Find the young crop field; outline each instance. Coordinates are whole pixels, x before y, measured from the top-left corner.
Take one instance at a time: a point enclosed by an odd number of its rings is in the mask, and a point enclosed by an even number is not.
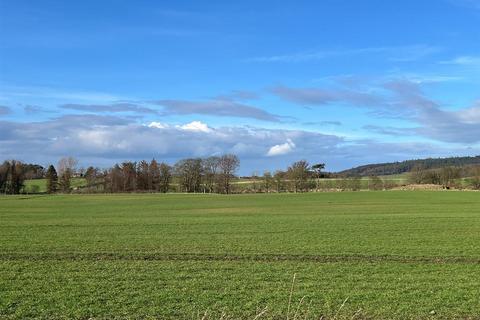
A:
[[[161,194],[17,196],[0,197],[0,318],[77,318],[260,319],[371,319],[479,319],[480,312],[480,192],[385,191],[289,194],[211,195]]]

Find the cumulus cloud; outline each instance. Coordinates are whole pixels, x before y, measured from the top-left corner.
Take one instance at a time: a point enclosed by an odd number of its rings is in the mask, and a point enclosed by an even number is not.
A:
[[[206,133],[211,132],[212,132],[212,129],[206,124],[200,121],[194,121],[181,125],[175,125],[174,128],[189,131],[196,132],[194,131]],[[146,127],[160,129],[164,129],[173,128],[169,124],[155,121],[148,123]]]
[[[183,125],[177,126],[177,127],[184,130],[202,132],[207,133],[212,131],[208,126],[208,125],[199,121],[193,121],[191,122]]]
[[[153,101],[153,103],[163,107],[163,115],[187,115],[191,114],[202,115],[209,115],[225,117],[230,117],[251,118],[264,121],[277,122],[281,121],[281,116],[270,113],[259,108],[241,103],[228,99],[220,99],[218,98],[205,101],[173,100],[161,100]]]
[[[147,126],[150,128],[165,129],[169,127],[169,126],[170,125],[159,122],[154,121],[154,122],[149,123]]]
[[[338,170],[379,160],[377,154],[382,154],[382,161],[394,161],[425,156],[444,156],[452,154],[472,154],[479,150],[467,149],[446,149],[439,145],[420,143],[381,143],[371,140],[349,140],[339,136],[304,130],[271,129],[245,126],[213,127],[198,121],[178,125],[161,122],[152,122],[148,124],[140,124],[129,119],[113,116],[87,115],[68,115],[44,121],[24,122],[0,121],[0,157],[13,158],[45,165],[57,162],[59,158],[67,155],[77,157],[83,165],[110,166],[116,162],[127,160],[156,159],[173,163],[178,159],[190,157],[204,157],[226,153],[235,153],[240,157],[242,164],[240,173],[248,174],[255,170],[270,170],[286,168],[291,162],[301,159],[306,159],[312,162],[326,162],[329,170]]]
[[[275,145],[270,148],[267,153],[267,156],[278,156],[287,154],[293,151],[294,148],[296,147],[294,143],[291,139],[286,139],[288,140],[284,143]]]
[[[123,118],[92,115],[69,115],[41,122],[21,123],[4,121],[0,122],[0,154],[33,161],[42,156],[53,160],[66,154],[87,159],[114,159],[120,161],[126,159],[151,158],[152,157],[174,159],[186,157],[207,156],[231,152],[238,154],[242,158],[255,159],[264,158],[273,145],[282,145],[287,141],[290,148],[294,146],[293,141],[298,141],[304,146],[303,153],[320,152],[327,153],[343,142],[343,138],[337,136],[298,130],[281,130],[250,127],[227,127],[213,128],[199,121],[195,121],[181,125],[174,125],[158,122],[154,122],[144,125]]]

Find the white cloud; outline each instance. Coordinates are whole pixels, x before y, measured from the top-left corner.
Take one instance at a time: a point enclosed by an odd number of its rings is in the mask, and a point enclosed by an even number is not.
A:
[[[6,159],[14,159],[46,165],[57,162],[59,158],[69,155],[78,158],[82,166],[95,165],[105,167],[127,160],[155,159],[172,164],[179,159],[194,157],[205,157],[227,153],[236,153],[242,162],[240,174],[248,174],[253,171],[283,169],[293,162],[301,159],[326,162],[329,170],[338,170],[358,165],[381,161],[386,162],[416,158],[466,154],[470,155],[477,154],[480,150],[461,146],[445,148],[440,145],[421,143],[381,143],[370,140],[347,139],[338,136],[303,130],[272,129],[255,127],[237,126],[213,128],[204,124],[210,132],[186,130],[172,124],[162,123],[156,127],[137,123],[132,120],[119,117],[88,115],[70,115],[44,121],[26,122],[0,121],[0,161]],[[463,126],[445,124],[444,120],[435,118],[434,121],[448,126],[446,131],[425,132],[429,135],[447,134],[438,138],[451,140],[454,132],[476,137],[480,136],[477,123],[469,125],[466,131]],[[476,110],[470,110],[472,117]]]
[[[199,121],[192,121],[192,122],[179,126],[177,126],[178,128],[189,131],[194,131],[207,133],[212,131],[208,126],[208,125]]]
[[[169,127],[168,124],[166,124],[159,122],[154,122],[156,121],[149,123],[147,126],[150,128],[165,129]]]
[[[272,146],[267,153],[267,156],[275,156],[284,155],[290,153],[296,146],[292,140],[288,138],[286,143],[280,144]]]
[[[236,153],[245,164],[243,168],[270,169],[282,168],[289,163],[302,158],[332,157],[344,141],[342,137],[309,131],[259,128],[237,126],[214,128],[204,123],[197,121],[178,126],[166,123],[140,124],[117,117],[84,115],[78,116],[71,115],[38,122],[24,122],[0,121],[0,158],[14,158],[25,161],[43,164],[56,163],[60,157],[67,155],[77,157],[85,165],[101,165],[110,166],[116,162],[154,158],[172,163],[181,158],[204,157],[226,153]],[[271,158],[266,156],[266,151],[277,145],[272,152],[282,152],[282,145],[287,141],[287,148],[294,148],[294,142],[302,146],[301,154],[292,153],[286,157]]]
[[[196,132],[200,132],[207,133],[212,132],[212,129],[206,124],[200,121],[194,121],[181,125],[175,125],[174,128],[181,130]],[[163,129],[167,129],[172,128],[170,125],[165,123],[153,121],[146,125],[148,128]]]

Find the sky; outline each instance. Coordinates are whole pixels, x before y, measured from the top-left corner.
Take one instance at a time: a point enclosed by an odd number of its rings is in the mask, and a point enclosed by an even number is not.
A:
[[[0,0],[0,160],[15,159],[47,165],[65,156],[77,157],[81,166],[109,167],[116,162],[154,158],[172,164],[180,158],[205,157],[229,153],[237,154],[241,161],[240,174],[260,173],[266,170],[284,169],[292,162],[303,158],[311,163],[326,163],[326,170],[336,171],[363,164],[431,157],[480,155],[480,0],[419,0],[227,1],[48,1]]]

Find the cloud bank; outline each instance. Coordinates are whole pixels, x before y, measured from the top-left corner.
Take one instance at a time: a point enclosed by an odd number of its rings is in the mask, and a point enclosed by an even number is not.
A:
[[[45,121],[31,122],[22,122],[0,121],[0,154],[26,161],[31,161],[43,164],[56,163],[59,158],[67,155],[77,157],[83,165],[94,164],[108,166],[120,161],[156,158],[171,163],[181,158],[194,157],[204,157],[226,153],[236,153],[242,161],[241,173],[249,174],[251,169],[262,170],[271,170],[284,168],[292,162],[301,159],[306,159],[312,162],[326,162],[329,170],[339,170],[352,166],[376,161],[379,153],[385,161],[407,159],[413,157],[443,155],[471,152],[475,150],[455,149],[446,149],[434,144],[416,143],[381,143],[370,140],[351,140],[341,136],[302,130],[271,129],[247,126],[212,127],[198,120],[182,124],[171,124],[158,121],[142,124],[137,123],[125,118],[114,116],[87,115],[63,116]]]
[[[386,117],[406,120],[414,124],[408,128],[401,128],[383,127],[376,125],[368,125],[364,126],[367,130],[392,136],[417,135],[437,141],[462,144],[462,143],[475,144],[480,142],[480,102],[475,102],[471,107],[455,108],[447,108],[440,103],[427,97],[423,91],[421,84],[405,79],[395,79],[372,84],[366,88],[358,88],[351,86],[343,86],[331,88],[316,87],[310,88],[296,88],[284,86],[278,86],[271,89],[272,93],[284,100],[299,105],[324,107],[334,105],[341,105],[369,109],[370,114],[380,118]]]

